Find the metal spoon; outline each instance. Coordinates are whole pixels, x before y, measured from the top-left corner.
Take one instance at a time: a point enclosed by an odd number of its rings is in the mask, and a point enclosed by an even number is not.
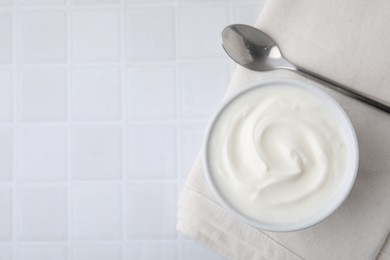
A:
[[[256,71],[268,71],[276,69],[285,69],[290,70],[325,84],[324,85],[332,89],[372,106],[380,110],[390,113],[390,106],[385,103],[351,88],[341,85],[331,80],[293,64],[284,58],[276,42],[269,36],[263,32],[251,26],[239,24],[235,24],[226,27],[222,32],[222,41],[224,49],[231,58],[239,64],[248,69]]]

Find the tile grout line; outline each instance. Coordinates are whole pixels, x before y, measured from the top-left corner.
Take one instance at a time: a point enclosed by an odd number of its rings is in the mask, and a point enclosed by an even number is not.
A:
[[[129,8],[141,8],[145,7],[148,8],[152,8],[157,6],[160,7],[165,7],[173,5],[169,2],[165,3],[132,3],[120,2],[116,4],[114,3],[102,4],[96,3],[98,4],[84,4],[74,3],[70,5],[78,9],[97,9],[116,8],[120,7]],[[21,9],[29,10],[44,9],[66,9],[68,5],[64,4],[47,4],[27,5],[25,4],[20,6]],[[7,10],[12,9],[12,6],[0,6],[0,10]],[[185,3],[185,5],[199,5],[199,3]],[[204,3],[200,5],[211,5],[213,4]]]
[[[226,62],[226,58],[212,58],[198,59],[184,58],[186,59],[174,60],[150,61],[124,61],[125,66],[144,66],[167,65],[172,65],[176,64],[181,65],[181,64],[190,65],[197,65],[202,64],[205,62],[216,65],[220,64],[224,64]],[[73,64],[76,66],[104,67],[111,66],[119,66],[123,65],[123,62],[119,62],[111,61],[103,62],[99,61],[93,62],[75,61]],[[65,65],[62,63],[33,63],[25,62],[17,65],[17,67],[24,68],[33,68],[38,67],[36,68],[49,67],[61,67]],[[15,67],[11,64],[0,64],[0,68],[11,68]]]
[[[180,3],[181,5],[190,7],[199,6],[203,6],[207,7],[214,6],[220,6],[231,3],[238,6],[242,6],[256,4],[259,2],[255,0],[241,1],[235,1],[229,0],[225,2],[221,1],[217,1],[205,2],[204,1],[184,2]],[[85,4],[75,3],[71,4],[78,8],[83,9],[83,8],[87,9],[91,8],[98,9],[113,8],[122,7],[121,3],[116,3],[118,4],[113,3],[101,4],[98,3],[93,5],[91,4]],[[61,4],[42,4],[36,5],[20,4],[20,9],[29,9],[33,10],[38,9],[65,9],[67,5]],[[147,7],[145,8],[160,6],[164,7],[172,5],[172,2],[163,3],[165,2],[157,3],[128,3],[124,2],[124,8],[138,8]],[[12,5],[8,6],[0,6],[0,10],[8,10],[12,9]]]
[[[129,124],[135,125],[139,125],[144,124],[142,125],[157,124],[174,124],[178,121],[181,123],[185,122],[188,123],[194,123],[208,119],[210,115],[196,115],[194,116],[189,116],[181,117],[179,120],[175,117],[171,118],[153,118],[149,119],[135,118],[131,118],[131,122]],[[43,126],[65,126],[69,125],[67,121],[54,121],[50,122],[42,121],[29,121],[24,122],[18,122],[17,124],[20,126],[34,127]],[[104,121],[72,121],[72,125],[113,125],[122,124],[123,120],[121,118],[120,120]],[[2,126],[13,125],[13,122],[1,122],[0,125]]]
[[[180,174],[179,175],[180,163],[180,136],[181,132],[180,125],[180,118],[181,108],[180,110],[181,99],[180,90],[178,70],[180,48],[179,35],[179,28],[180,24],[179,13],[180,13],[179,0],[175,0],[174,3],[174,29],[175,35],[174,33],[175,40],[174,38],[175,50],[175,71],[174,69],[175,98],[176,128],[176,143],[175,156],[176,162],[175,166],[176,174],[176,188],[177,186],[176,194],[177,198],[176,199],[176,211],[177,209],[177,203],[181,192],[179,187],[180,187],[181,178],[179,178]],[[176,245],[177,251],[176,249],[177,256],[176,254],[176,259],[184,259],[183,248],[183,243],[182,238],[176,230],[177,239],[176,237]],[[175,217],[177,224],[177,213]]]
[[[70,0],[66,0],[66,60],[66,89],[67,93],[66,98],[67,111],[66,134],[66,159],[67,181],[67,259],[70,260],[73,251],[72,242],[72,193],[71,158],[71,140],[72,118],[72,91],[71,68],[71,43],[72,37],[71,33],[72,29],[72,10],[70,7]]]
[[[120,0],[120,25],[119,23],[120,31],[120,64],[121,80],[120,84],[121,88],[121,116],[122,122],[121,135],[122,139],[121,146],[121,167],[122,171],[121,196],[121,213],[122,239],[121,248],[122,260],[126,260],[126,237],[127,233],[126,210],[126,193],[127,175],[126,150],[126,132],[127,128],[126,123],[127,112],[126,107],[126,60],[126,50],[125,46],[126,42],[126,5],[125,0]]]
[[[12,168],[12,232],[11,230],[12,238],[12,259],[16,259],[18,248],[18,240],[17,238],[18,232],[17,223],[18,225],[17,199],[18,195],[17,188],[17,154],[18,146],[17,144],[18,140],[17,135],[18,131],[17,122],[17,95],[18,97],[17,88],[18,88],[17,81],[17,53],[19,45],[17,40],[18,30],[18,15],[16,6],[18,1],[14,1],[12,8],[12,19],[13,17],[12,26],[12,103],[12,139],[13,137],[12,147],[13,151],[12,152],[13,157]]]

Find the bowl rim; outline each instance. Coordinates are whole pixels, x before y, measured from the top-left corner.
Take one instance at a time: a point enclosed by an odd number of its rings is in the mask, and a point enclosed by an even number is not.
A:
[[[296,79],[280,78],[269,79],[256,81],[243,87],[243,89],[236,92],[221,104],[212,118],[208,125],[203,143],[203,167],[206,180],[213,193],[224,209],[243,222],[261,230],[276,232],[285,232],[298,231],[310,227],[319,223],[324,220],[336,211],[347,198],[355,182],[358,170],[359,160],[359,149],[356,134],[353,126],[347,114],[341,106],[330,95],[325,92],[314,82],[308,82]],[[228,106],[238,98],[243,95],[258,88],[275,85],[279,84],[288,85],[307,90],[325,101],[326,105],[333,108],[340,116],[340,118],[349,133],[352,142],[349,144],[351,147],[350,157],[352,168],[344,181],[345,183],[336,194],[334,198],[327,205],[325,212],[322,214],[317,213],[310,217],[296,222],[292,222],[284,224],[276,224],[257,221],[245,215],[231,205],[229,203],[219,191],[214,182],[209,165],[208,154],[208,149],[211,133],[219,117]]]

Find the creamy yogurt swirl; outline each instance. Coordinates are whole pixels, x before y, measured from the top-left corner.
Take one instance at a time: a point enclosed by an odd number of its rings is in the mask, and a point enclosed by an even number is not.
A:
[[[295,221],[312,215],[332,197],[338,190],[345,176],[347,156],[346,141],[337,117],[329,108],[323,100],[307,90],[297,87],[279,85],[281,86],[262,87],[245,93],[228,105],[219,116],[211,130],[208,151],[210,160],[210,168],[215,185],[231,205],[252,219],[273,223],[283,223]]]

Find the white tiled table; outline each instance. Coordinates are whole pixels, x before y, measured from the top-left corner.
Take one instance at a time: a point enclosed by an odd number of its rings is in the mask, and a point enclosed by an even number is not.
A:
[[[220,31],[229,23],[253,23],[262,5],[262,0],[219,0],[207,1],[197,0],[0,0],[0,260],[62,260],[173,259],[221,259],[215,253],[175,231],[177,196],[200,146],[205,125],[221,99],[233,67],[221,48],[219,40]]]

